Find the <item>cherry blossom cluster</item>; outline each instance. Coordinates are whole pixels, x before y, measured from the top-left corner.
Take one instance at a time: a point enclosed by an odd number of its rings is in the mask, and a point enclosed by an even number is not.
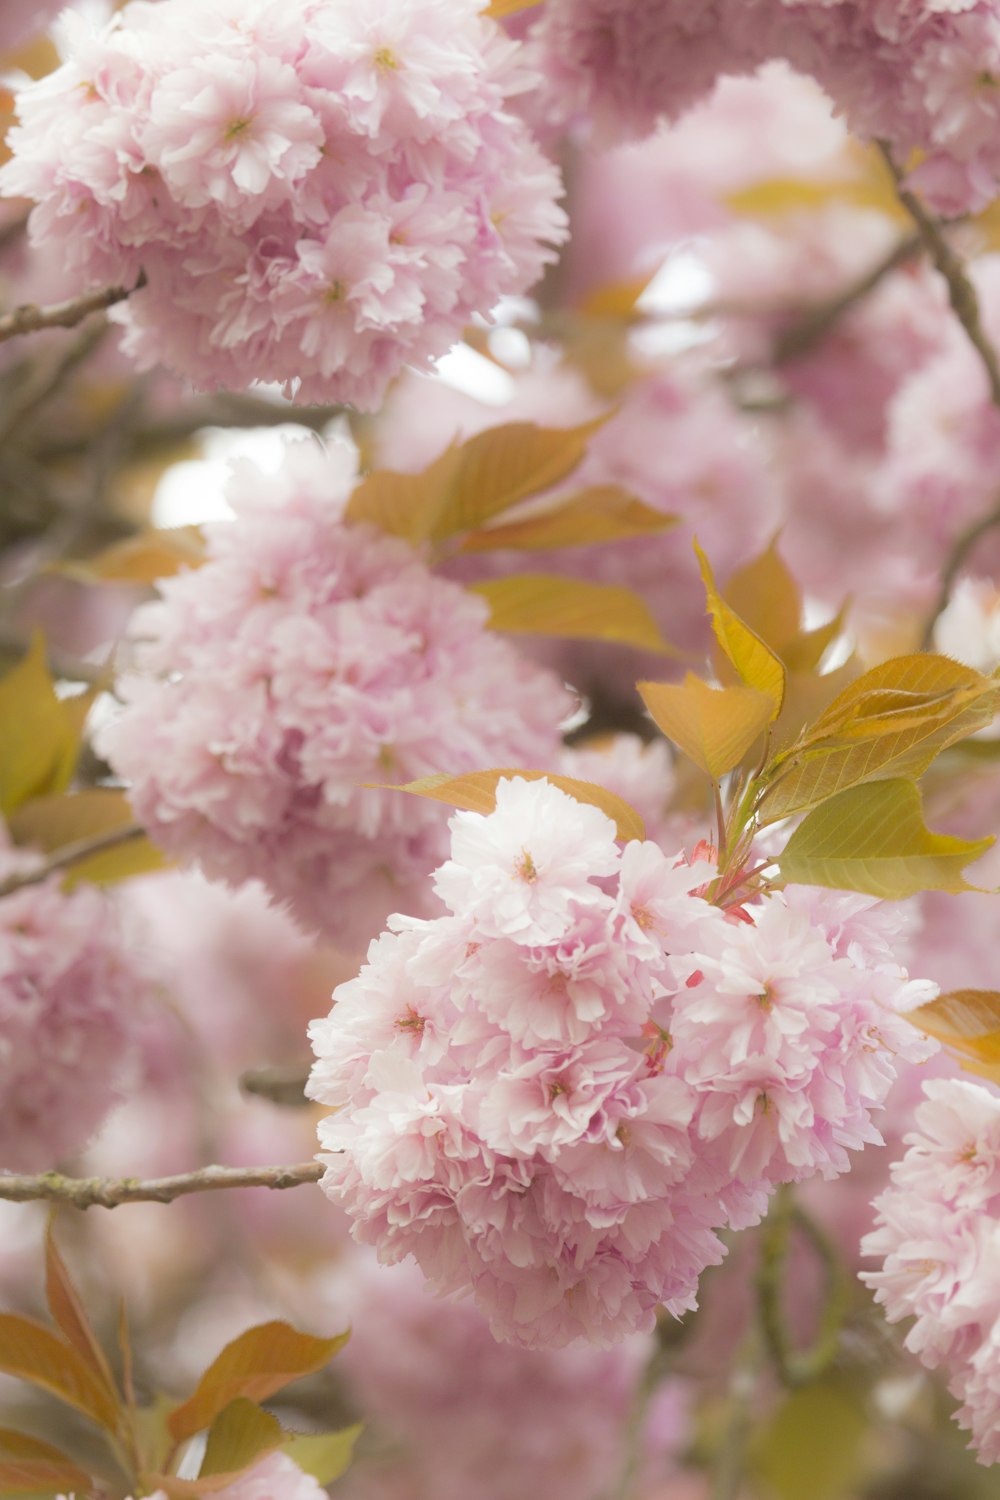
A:
[[[472,1292],[498,1337],[527,1345],[562,1345],[580,1337],[601,1345],[652,1326],[657,1303],[677,1314],[694,1307],[700,1272],[723,1257],[716,1229],[757,1222],[775,1185],[848,1170],[850,1152],[880,1140],[871,1115],[883,1103],[900,1061],[927,1056],[927,1044],[893,1009],[934,987],[913,985],[889,954],[875,904],[865,898],[795,891],[726,913],[704,898],[716,865],[668,855],[654,842],[617,843],[614,823],[546,782],[514,778],[500,782],[493,814],[456,813],[450,858],[437,870],[433,886],[450,913],[428,922],[394,917],[357,978],[338,988],[330,1017],[313,1023],[311,1096],[338,1111],[320,1126],[327,1193],[353,1216],[353,1233],[391,1264],[411,1254],[438,1290]]]
[[[115,906],[93,886],[83,885],[66,894],[55,876],[43,882],[19,887],[0,899],[0,1170],[28,1171],[54,1167],[62,1157],[79,1152],[129,1084],[153,980],[132,955]],[[39,856],[6,846],[6,833],[0,827],[0,881],[31,873],[39,864]]]
[[[306,0],[136,0],[104,28],[67,15],[62,24],[67,61],[57,72],[17,94],[20,125],[8,137],[14,158],[0,174],[1,191],[37,201],[30,229],[34,242],[59,246],[69,271],[88,284],[146,282],[117,313],[126,326],[125,348],[144,369],[162,361],[201,388],[243,387],[254,380],[280,382],[299,400],[377,405],[388,382],[406,362],[424,367],[453,343],[474,313],[487,314],[502,295],[528,289],[565,235],[558,174],[508,108],[508,99],[533,85],[514,44],[481,14],[485,0],[339,0],[321,6]]]
[[[875,1200],[879,1226],[861,1243],[864,1254],[884,1261],[882,1270],[861,1273],[891,1322],[915,1318],[904,1343],[928,1367],[944,1366],[950,1374],[950,1392],[964,1403],[956,1418],[969,1431],[982,1464],[1000,1462],[1000,1288],[996,1272],[1000,1262],[1000,1095],[964,1078],[927,1082],[924,1101],[915,1112],[917,1129],[905,1137],[907,1152],[892,1168],[892,1185]]]
[[[957,213],[984,206],[996,195],[1000,174],[1000,7],[995,0],[918,0],[900,5],[876,0],[716,0],[694,7],[682,0],[548,0],[535,31],[563,117],[584,109],[611,133],[647,134],[662,117],[675,118],[707,94],[722,74],[750,74],[770,58],[781,58],[821,83],[861,137],[893,141],[902,162],[917,148],[925,158],[913,176],[941,212]]]
[[[376,788],[443,771],[457,772],[527,760],[550,768],[560,752],[560,725],[576,704],[556,676],[524,660],[486,626],[488,606],[462,588],[431,573],[407,543],[342,519],[355,477],[353,449],[342,443],[325,450],[309,440],[289,445],[279,474],[267,475],[248,462],[237,467],[227,495],[238,519],[209,527],[207,562],[160,583],[160,599],[138,609],[131,622],[135,671],[124,674],[119,690],[127,706],[101,736],[102,751],[129,784],[135,813],[162,847],[232,885],[257,877],[304,922],[357,949],[364,947],[392,909],[428,911],[427,875],[448,849],[444,809],[434,802]]]

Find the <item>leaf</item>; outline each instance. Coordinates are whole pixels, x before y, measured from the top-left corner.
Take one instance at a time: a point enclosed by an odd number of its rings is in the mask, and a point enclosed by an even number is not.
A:
[[[0,1494],[11,1494],[48,1491],[67,1494],[72,1491],[90,1491],[92,1486],[91,1478],[73,1460],[58,1449],[39,1439],[9,1429],[0,1429]]]
[[[120,1407],[78,1352],[42,1325],[12,1314],[0,1314],[0,1372],[22,1379],[49,1391],[53,1395],[82,1412],[103,1428],[113,1431],[117,1425]]]
[[[924,826],[920,793],[913,781],[893,779],[852,787],[830,798],[807,816],[791,836],[779,860],[782,875],[787,881],[859,891],[888,899],[901,899],[925,890],[961,891],[971,889],[962,876],[962,869],[995,843],[992,837],[971,841],[931,832]]]
[[[280,1424],[275,1417],[245,1397],[238,1397],[222,1409],[211,1423],[199,1478],[223,1475],[229,1477],[243,1471],[258,1458],[282,1446],[284,1434]]]
[[[118,1391],[109,1365],[88,1318],[82,1302],[56,1245],[50,1220],[46,1234],[45,1261],[47,1302],[53,1319],[67,1341],[106,1389],[117,1405]]]
[[[459,550],[463,552],[480,552],[504,549],[539,550],[600,543],[659,533],[676,525],[678,518],[653,509],[618,486],[605,485],[590,487],[522,520],[471,532],[463,538]]]
[[[770,648],[784,658],[783,648],[800,634],[802,607],[802,595],[797,583],[778,552],[776,540],[762,553],[737,570],[728,580],[723,591],[726,603]]]
[[[508,15],[532,8],[540,4],[542,0],[491,0],[485,11],[486,15],[493,19],[498,20]]]
[[[835,1377],[803,1387],[787,1396],[769,1422],[756,1430],[749,1453],[751,1471],[770,1500],[848,1500],[858,1494],[868,1463],[864,1444],[869,1431],[864,1403],[858,1391],[845,1380]]]
[[[453,445],[420,474],[374,471],[354,490],[344,515],[349,522],[368,522],[415,545],[425,542],[438,543],[477,526],[566,477],[580,463],[591,435],[607,419],[603,416],[571,429],[547,429],[523,422],[489,428],[460,445]]]
[[[173,1412],[169,1420],[170,1431],[176,1440],[184,1439],[209,1426],[226,1405],[238,1397],[260,1402],[290,1383],[323,1368],[347,1341],[348,1333],[325,1339],[300,1332],[282,1321],[272,1321],[248,1329],[225,1347],[204,1373],[193,1395]]]
[[[768,695],[744,686],[714,688],[689,672],[681,685],[639,682],[637,688],[656,724],[671,740],[715,781],[739,763],[771,720],[772,700]]]
[[[1000,1082],[1000,991],[964,989],[945,993],[926,1004],[905,1013],[907,1020],[954,1051],[968,1070]]]
[[[171,528],[156,528],[119,542],[91,557],[57,564],[52,570],[86,584],[105,583],[153,584],[160,578],[174,575],[183,568],[198,568],[204,563],[206,555],[203,534],[197,526],[188,525]]]
[[[618,838],[624,840],[645,839],[645,828],[639,814],[626,802],[616,794],[592,783],[543,771],[505,768],[486,770],[458,775],[438,774],[389,788],[440,801],[456,808],[488,815],[495,810],[497,784],[501,779],[519,777],[527,781],[545,779],[579,802],[597,807],[616,823]]]
[[[362,1430],[361,1423],[338,1431],[319,1434],[286,1433],[282,1446],[283,1452],[293,1459],[299,1468],[316,1479],[321,1486],[327,1486],[344,1473],[351,1463],[355,1443]]]
[[[588,291],[580,304],[580,312],[590,319],[614,319],[629,322],[634,318],[639,300],[650,284],[652,277],[647,274],[599,286]]]
[[[0,813],[6,816],[30,798],[63,790],[71,782],[78,753],[79,739],[72,712],[57,696],[47,664],[43,635],[36,630],[28,653],[0,682]]]
[[[747,686],[767,695],[772,701],[771,719],[776,718],[781,709],[785,688],[785,670],[782,663],[755,631],[751,629],[727,603],[717,589],[709,561],[696,542],[695,547],[706,591],[708,609],[716,639],[741,681]]]
[[[892,659],[863,674],[842,691],[797,741],[775,757],[765,774],[770,784],[761,808],[763,822],[771,822],[813,806],[853,785],[903,776],[919,777],[941,750],[992,722],[1000,693],[996,682],[946,657],[923,653]]]
[[[558,575],[525,572],[469,586],[469,591],[485,599],[490,607],[489,627],[499,630],[564,638],[603,640],[672,656],[680,654],[664,639],[647,605],[636,593],[622,586],[589,583]]]
[[[33,845],[49,855],[82,840],[89,840],[131,826],[136,821],[125,792],[109,788],[91,788],[78,792],[34,799],[22,805],[11,817],[9,827],[16,843]],[[109,884],[165,868],[170,862],[144,835],[137,834],[135,838],[80,860],[63,874],[63,887],[68,890],[82,882]]]

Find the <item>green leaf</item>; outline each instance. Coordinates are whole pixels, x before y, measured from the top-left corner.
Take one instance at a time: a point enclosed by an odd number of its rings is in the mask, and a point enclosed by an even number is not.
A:
[[[45,1491],[67,1494],[72,1491],[90,1491],[92,1487],[90,1476],[60,1450],[41,1440],[12,1430],[0,1429],[0,1495]]]
[[[761,807],[762,822],[771,822],[813,806],[852,786],[901,776],[918,777],[942,750],[991,723],[1000,697],[997,683],[968,667],[941,655],[917,654],[892,659],[861,675],[836,697],[815,722],[773,760],[764,773],[770,784]]]
[[[965,989],[945,993],[928,1003],[906,1013],[906,1019],[953,1051],[967,1070],[1000,1082],[1000,992],[984,990]]]
[[[282,1451],[295,1461],[299,1468],[316,1479],[321,1486],[327,1486],[348,1469],[352,1459],[354,1446],[362,1430],[362,1425],[358,1424],[338,1431],[316,1434],[286,1433],[282,1446]]]
[[[962,877],[962,869],[985,852],[995,841],[990,837],[972,841],[930,832],[924,825],[920,793],[913,781],[894,779],[853,787],[832,797],[807,816],[791,836],[779,860],[782,876],[788,881],[864,892],[888,899],[900,899],[925,890],[961,891],[972,889]]]
[[[193,1395],[173,1412],[169,1420],[171,1434],[178,1440],[190,1437],[211,1424],[222,1409],[239,1396],[255,1402],[264,1400],[288,1384],[324,1367],[348,1339],[348,1334],[327,1338],[319,1338],[298,1331],[282,1321],[273,1321],[248,1329],[227,1345],[204,1373]]]
[[[578,639],[604,640],[672,656],[680,654],[664,639],[644,600],[623,586],[594,584],[558,575],[523,573],[472,585],[469,591],[487,600],[491,613],[489,624],[495,630]]]
[[[709,561],[696,542],[695,547],[706,592],[707,605],[715,635],[720,647],[739,678],[746,686],[767,695],[772,702],[771,719],[776,718],[781,709],[785,688],[785,669],[781,661],[760,637],[724,599],[717,589]]]
[[[680,685],[639,682],[637,688],[656,724],[672,741],[715,781],[738,764],[770,722],[773,704],[768,695],[740,685],[715,688],[689,672]]]
[[[749,1454],[751,1471],[769,1500],[854,1500],[868,1464],[865,1449],[868,1425],[864,1404],[857,1391],[846,1382],[835,1377],[797,1389],[784,1400],[775,1416],[754,1435]]]
[[[644,824],[638,813],[626,802],[616,794],[592,783],[543,771],[514,768],[486,770],[458,775],[443,773],[385,789],[402,791],[439,801],[456,808],[488,815],[495,810],[497,784],[501,779],[519,777],[528,781],[545,779],[579,802],[597,807],[616,823],[618,838],[626,841],[645,838]]]
[[[12,1314],[0,1314],[0,1372],[19,1378],[43,1388],[67,1404],[82,1412],[104,1429],[115,1430],[120,1414],[120,1405],[74,1347],[64,1342],[43,1325]]]
[[[473,528],[565,478],[580,463],[591,435],[607,418],[602,417],[572,429],[543,429],[532,423],[514,423],[488,429],[460,445],[453,445],[419,475],[377,470],[361,482],[352,495],[345,512],[348,522],[367,522],[414,545],[424,542],[439,543]]]
[[[654,509],[614,484],[590,487],[519,520],[471,532],[463,538],[459,550],[465,553],[510,549],[530,551],[586,545],[660,533],[676,525],[678,518]]]
[[[31,798],[63,790],[72,780],[79,748],[79,736],[71,709],[58,698],[47,664],[43,635],[36,630],[28,653],[0,682],[0,811],[5,817]]]
[[[245,1397],[238,1397],[225,1406],[214,1419],[209,1429],[206,1447],[199,1475],[200,1479],[216,1476],[231,1477],[243,1471],[262,1456],[282,1446],[285,1434],[276,1418]]]

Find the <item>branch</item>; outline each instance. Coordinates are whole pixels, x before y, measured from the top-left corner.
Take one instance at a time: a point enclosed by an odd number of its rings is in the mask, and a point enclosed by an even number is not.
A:
[[[0,1175],[0,1199],[14,1202],[47,1201],[66,1204],[81,1210],[96,1206],[110,1209],[125,1203],[138,1202],[169,1203],[182,1196],[223,1189],[259,1187],[282,1190],[320,1181],[325,1169],[322,1163],[306,1162],[294,1165],[254,1167],[230,1167],[211,1165],[189,1173],[147,1180],[135,1178],[68,1178],[56,1172],[49,1172],[36,1176]]]
[[[42,883],[53,874],[120,845],[145,837],[145,829],[139,824],[129,824],[93,838],[79,840],[60,849],[36,868],[10,877],[0,884],[0,899],[23,888]]]
[[[775,1195],[763,1228],[760,1262],[757,1277],[758,1307],[761,1327],[768,1350],[785,1385],[794,1387],[819,1379],[837,1357],[848,1297],[847,1279],[833,1242],[818,1225],[795,1201],[790,1188],[784,1186]],[[786,1319],[783,1298],[789,1275],[788,1262],[792,1232],[796,1229],[805,1237],[821,1263],[825,1281],[823,1302],[818,1330],[811,1345],[801,1350],[793,1346]]]
[[[310,1063],[303,1062],[297,1064],[271,1065],[249,1070],[239,1078],[239,1087],[244,1094],[264,1098],[279,1106],[293,1108],[305,1107],[311,1103],[304,1093],[310,1070]]]
[[[846,313],[870,294],[891,273],[915,257],[924,242],[922,234],[916,233],[900,239],[885,257],[838,295],[810,310],[799,320],[777,337],[773,350],[773,362],[777,364],[801,357],[810,351]]]
[[[93,313],[103,311],[128,298],[134,290],[145,284],[145,277],[141,275],[136,287],[130,288],[119,286],[109,287],[62,302],[45,306],[27,303],[17,307],[10,313],[0,317],[0,342],[39,331],[56,328],[73,329]]]
[[[957,535],[951,547],[942,570],[940,587],[933,610],[928,619],[923,633],[922,646],[926,651],[932,649],[935,624],[948,605],[953,586],[968,557],[981,538],[991,530],[1000,526],[1000,505],[997,505],[977,521],[972,523]]]
[[[878,141],[878,148],[892,176],[899,200],[909,213],[935,266],[946,282],[952,308],[979,356],[987,376],[991,400],[1000,409],[1000,364],[997,353],[983,329],[978,297],[961,258],[950,245],[939,222],[930,214],[917,196],[903,186],[903,174],[897,166],[887,145]]]

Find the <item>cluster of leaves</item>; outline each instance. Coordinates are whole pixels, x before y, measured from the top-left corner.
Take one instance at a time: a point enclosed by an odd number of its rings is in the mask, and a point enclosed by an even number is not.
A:
[[[106,1467],[97,1475],[49,1443],[17,1431],[0,1429],[0,1494],[53,1495],[75,1491],[133,1495],[161,1490],[173,1500],[197,1500],[225,1487],[266,1455],[280,1450],[325,1486],[347,1469],[359,1427],[312,1435],[288,1431],[261,1404],[291,1383],[323,1369],[349,1337],[316,1338],[277,1320],[248,1329],[228,1344],[204,1372],[191,1396],[179,1403],[159,1395],[141,1406],[136,1399],[127,1324],[122,1310],[118,1331],[120,1375],[115,1375],[56,1246],[50,1227],[46,1244],[46,1294],[55,1329],[15,1314],[0,1314],[0,1371],[37,1386],[87,1418],[107,1440]],[[177,1473],[192,1439],[204,1434],[203,1453],[196,1478],[182,1480]]]

